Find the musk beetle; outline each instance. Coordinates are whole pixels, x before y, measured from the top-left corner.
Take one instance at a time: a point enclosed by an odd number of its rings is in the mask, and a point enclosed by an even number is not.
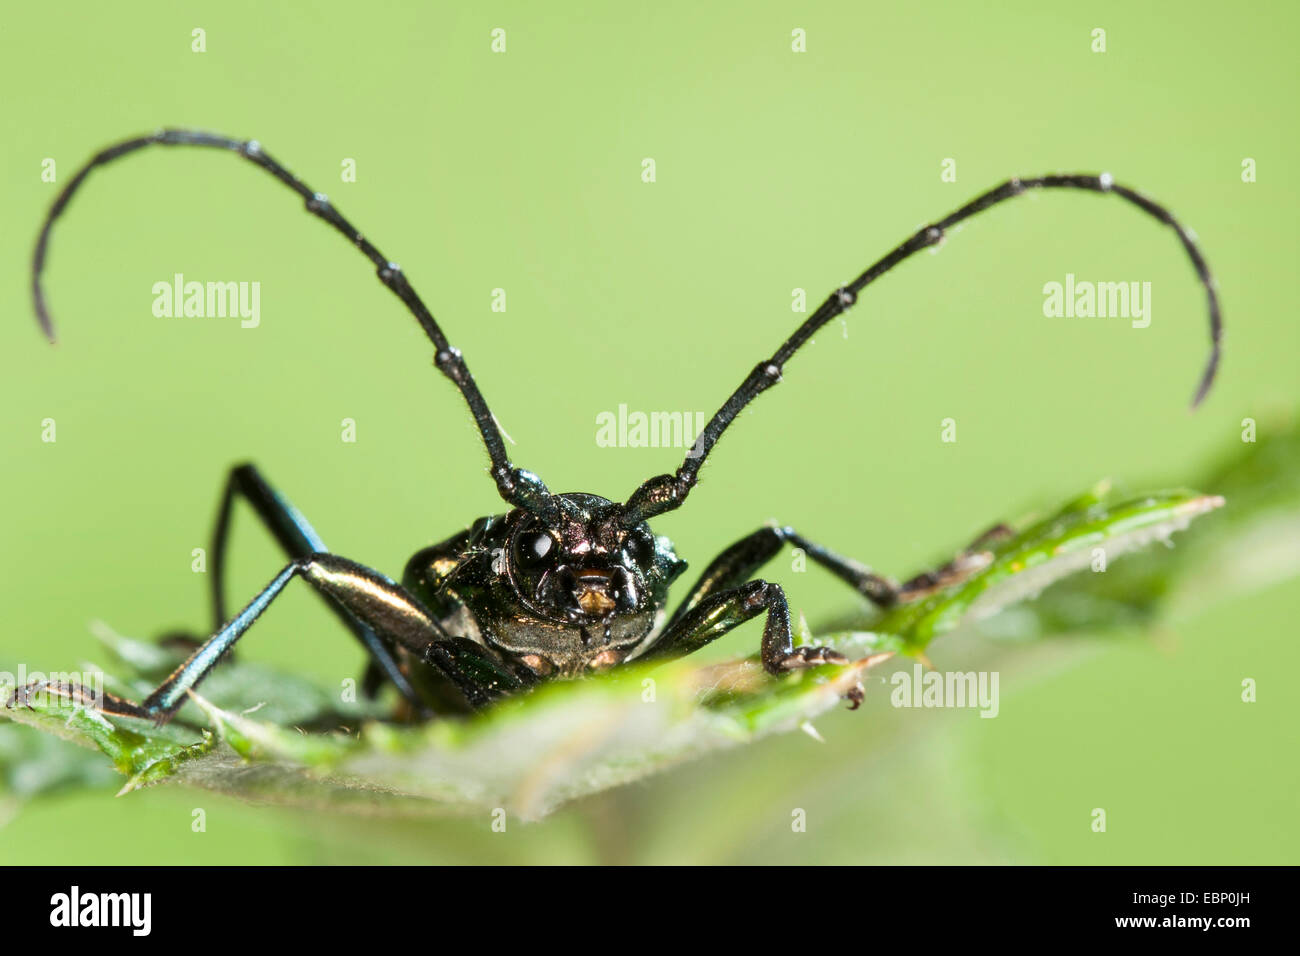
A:
[[[780,585],[754,576],[788,542],[866,598],[882,608],[917,599],[983,565],[990,555],[981,548],[1008,529],[995,527],[945,566],[900,584],[802,537],[789,527],[763,527],[731,545],[710,563],[673,612],[667,614],[669,587],[686,569],[667,538],[653,534],[647,521],[684,504],[715,444],[749,402],[780,381],[787,362],[821,327],[853,306],[865,287],[909,257],[941,242],[952,227],[994,205],[1029,192],[1064,188],[1115,195],[1175,230],[1208,297],[1212,350],[1191,404],[1199,404],[1213,382],[1220,355],[1221,320],[1214,281],[1192,235],[1163,206],[1101,174],[1059,174],[1006,181],[915,233],[825,300],[770,357],[758,363],[709,421],[676,472],[647,479],[623,502],[585,493],[552,494],[538,476],[510,462],[498,426],[467,365],[401,270],[354,227],[327,198],[304,184],[256,143],[198,131],[166,129],[107,147],[80,169],[51,206],[35,247],[32,276],[35,311],[48,338],[55,337],[41,281],[52,226],[92,170],[151,145],[223,149],[254,164],[300,196],[309,212],[340,232],[374,265],[379,279],[414,316],[434,346],[434,365],[460,390],[490,458],[490,474],[509,511],[486,518],[411,557],[400,583],[330,551],[303,515],[249,463],[231,470],[219,506],[212,545],[214,633],[141,704],[107,694],[95,703],[104,712],[165,722],[295,577],[309,583],[370,655],[364,686],[371,695],[386,681],[396,686],[413,716],[478,708],[549,679],[571,677],[635,660],[666,659],[691,653],[754,617],[764,616],[760,661],[772,675],[845,659],[829,647],[794,645],[787,599]],[[226,542],[232,506],[242,497],[286,552],[289,562],[243,610],[227,619],[223,590]],[[64,685],[54,690],[75,699],[86,692]]]

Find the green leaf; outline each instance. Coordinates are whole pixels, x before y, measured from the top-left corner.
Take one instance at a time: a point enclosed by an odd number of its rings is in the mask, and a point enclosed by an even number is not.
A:
[[[297,677],[241,661],[222,664],[173,724],[163,728],[74,708],[58,698],[10,708],[13,690],[0,691],[0,714],[95,751],[128,779],[121,792],[166,781],[189,784],[293,805],[359,808],[399,815],[502,809],[519,818],[538,819],[566,801],[633,781],[689,759],[799,728],[815,734],[810,721],[841,702],[870,668],[897,652],[923,658],[933,638],[967,627],[991,627],[1019,615],[1021,635],[1134,620],[1108,611],[1118,606],[1150,612],[1173,591],[1176,574],[1200,574],[1221,550],[1241,555],[1244,541],[1272,522],[1295,522],[1300,505],[1295,479],[1300,442],[1292,429],[1285,439],[1253,447],[1217,470],[1208,486],[1233,498],[1191,552],[1195,560],[1175,561],[1178,552],[1160,547],[1131,558],[1125,554],[1162,541],[1223,505],[1223,498],[1182,489],[1122,498],[1100,484],[1047,516],[1021,522],[1010,537],[994,544],[969,576],[920,600],[877,615],[867,625],[823,637],[853,660],[772,679],[754,657],[704,666],[689,658],[664,664],[634,664],[583,680],[549,683],[470,718],[443,719],[418,726],[385,723],[375,705],[342,706],[335,695]],[[171,652],[100,630],[133,694],[147,688],[158,671],[172,665]],[[12,782],[50,758],[44,748],[4,747],[0,737],[0,766]],[[63,772],[50,772],[51,787],[98,782],[85,763],[65,760]],[[1248,504],[1233,515],[1236,497]],[[1282,565],[1294,574],[1299,559]],[[1102,557],[1106,573],[1092,573]]]
[[[1068,504],[1048,518],[1028,525],[1008,541],[990,546],[990,564],[965,581],[914,604],[906,604],[885,615],[876,626],[882,631],[903,637],[906,651],[919,654],[933,638],[967,623],[978,623],[1006,608],[1034,598],[1059,579],[1090,568],[1103,573],[1119,557],[1157,541],[1168,543],[1175,532],[1185,530],[1193,519],[1223,506],[1224,498],[1187,491],[1169,491],[1114,503],[1107,501],[1110,483],[1103,483]]]
[[[1157,619],[1174,621],[1197,613],[1211,604],[1237,594],[1247,593],[1300,574],[1300,428],[1293,419],[1260,423],[1257,442],[1244,444],[1218,461],[1200,482],[1225,498],[1228,505],[1183,537],[1175,550],[1156,548],[1130,556],[1103,574],[1080,574],[1047,591],[1039,600],[1018,607],[979,627],[988,636],[1029,639],[1051,634],[1147,626]]]

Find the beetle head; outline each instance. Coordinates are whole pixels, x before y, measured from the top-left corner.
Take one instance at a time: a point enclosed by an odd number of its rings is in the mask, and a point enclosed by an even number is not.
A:
[[[662,602],[668,583],[685,568],[666,539],[657,538],[644,522],[629,528],[621,526],[621,506],[597,496],[577,493],[555,496],[560,517],[549,523],[532,514],[520,513],[506,545],[505,562],[509,579],[520,599],[535,613],[554,622],[582,626],[601,626],[615,619],[653,613]]]

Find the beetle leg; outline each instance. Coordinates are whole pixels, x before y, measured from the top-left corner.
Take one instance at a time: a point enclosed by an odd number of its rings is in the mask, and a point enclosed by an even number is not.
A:
[[[467,638],[455,637],[436,641],[428,645],[423,656],[425,662],[434,666],[452,681],[474,709],[482,707],[496,700],[525,688],[536,681],[526,681],[505,667],[497,656],[485,646]]]
[[[790,669],[831,662],[842,663],[847,659],[828,647],[793,645],[788,604],[781,586],[761,580],[748,580],[788,542],[882,608],[922,597],[938,588],[947,586],[985,565],[993,558],[987,547],[1014,534],[1010,527],[1000,523],[977,537],[965,551],[939,569],[916,576],[900,586],[863,565],[807,540],[789,527],[766,526],[730,545],[707,567],[667,625],[641,657],[645,659],[679,657],[692,653],[766,610],[761,656],[764,668],[775,675]]]
[[[735,587],[748,580],[788,542],[801,549],[816,563],[827,569],[874,603],[885,607],[894,600],[898,587],[894,581],[876,574],[864,565],[841,556],[807,540],[788,527],[766,526],[726,547],[705,569],[685,599],[672,616],[671,622],[675,622],[698,606],[710,595],[724,589]]]
[[[674,619],[641,657],[647,659],[680,657],[692,653],[761,613],[766,612],[760,655],[764,668],[770,673],[778,675],[792,669],[814,666],[825,663],[847,663],[847,658],[828,646],[794,646],[787,600],[780,585],[762,580],[753,580],[741,585],[708,594],[685,613]]]
[[[750,578],[788,543],[800,549],[817,564],[826,569],[882,609],[917,599],[955,582],[986,565],[991,558],[986,546],[1011,535],[1013,531],[1006,525],[1000,524],[986,531],[952,561],[935,570],[918,575],[900,585],[891,578],[875,573],[867,566],[838,554],[805,538],[789,527],[766,526],[739,540],[720,553],[706,568],[670,620],[673,624],[697,607],[713,593],[737,586]]]
[[[214,632],[218,631],[226,621],[225,590],[226,555],[232,511],[236,497],[243,497],[289,558],[296,559],[329,551],[324,541],[298,509],[266,481],[254,464],[246,463],[235,467],[229,472],[219,505],[212,535],[211,550],[213,564],[210,582]],[[386,677],[419,712],[427,712],[427,706],[400,667],[391,650],[374,632],[337,602],[325,598],[325,602],[340,620],[359,641],[371,657],[363,687],[371,698],[378,689],[378,675]]]
[[[29,706],[33,697],[48,695],[61,698],[81,707],[98,710],[103,713],[146,719],[151,719],[151,714],[142,706],[131,701],[105,692],[88,689],[77,683],[47,680],[34,680],[26,685],[15,689],[5,705],[10,708]]]
[[[197,687],[295,576],[303,578],[331,601],[338,604],[374,633],[395,644],[423,655],[430,644],[450,639],[424,607],[397,584],[381,574],[340,556],[321,552],[293,560],[250,603],[188,658],[140,704],[107,695],[93,703],[104,713],[144,718],[163,724],[170,720],[185,701],[188,690]],[[79,688],[63,688],[61,695],[82,703],[86,692]],[[49,687],[58,694],[61,688]]]
[[[1014,532],[1010,526],[1000,523],[985,531],[950,561],[935,569],[917,575],[902,584],[895,595],[895,603],[906,603],[922,599],[945,587],[958,583],[973,573],[986,567],[993,559],[993,553],[987,547],[1013,536]]]

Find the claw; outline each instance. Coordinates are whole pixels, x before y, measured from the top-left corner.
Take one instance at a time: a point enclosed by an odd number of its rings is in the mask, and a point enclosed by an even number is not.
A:
[[[857,682],[854,686],[847,691],[843,697],[851,703],[847,710],[854,711],[859,709],[865,697],[865,690],[862,682]]]
[[[7,702],[7,707],[33,707],[33,699],[45,694],[67,701],[76,708],[84,708],[97,714],[155,720],[157,716],[133,702],[95,688],[87,688],[79,683],[45,680],[33,680],[22,687],[16,689]]]
[[[7,702],[7,707],[11,709],[17,707],[29,708],[34,706],[34,700],[44,695],[61,698],[81,707],[87,707],[91,709],[98,709],[100,696],[93,692],[87,692],[80,684],[54,681],[46,679],[37,679],[15,689]]]
[[[779,667],[783,670],[788,670],[812,667],[827,663],[838,664],[848,664],[848,658],[829,647],[803,645],[795,648],[779,662]]]

